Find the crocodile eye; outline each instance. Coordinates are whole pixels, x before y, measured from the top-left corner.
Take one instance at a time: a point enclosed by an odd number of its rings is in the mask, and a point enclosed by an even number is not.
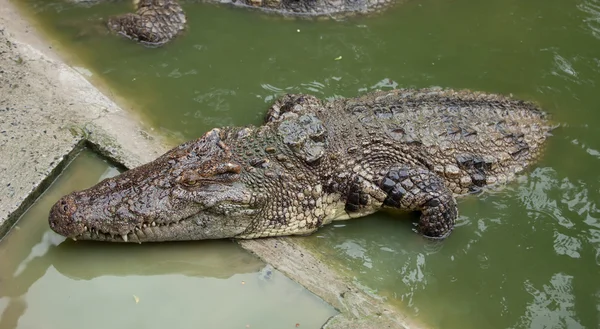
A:
[[[190,180],[188,181],[184,181],[183,184],[188,187],[192,187],[198,185],[199,183],[199,181],[197,180]]]

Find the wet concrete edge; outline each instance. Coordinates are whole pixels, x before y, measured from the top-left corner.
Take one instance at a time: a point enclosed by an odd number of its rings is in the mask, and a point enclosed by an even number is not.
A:
[[[175,145],[142,125],[134,113],[125,112],[74,68],[64,63],[58,54],[8,0],[0,0],[0,156],[4,159],[0,164],[0,237],[7,233],[17,220],[58,176],[67,164],[86,146],[128,169],[152,160]],[[297,237],[237,241],[241,246],[276,268],[336,308],[340,313],[329,320],[322,328],[423,328],[419,325],[386,304],[384,300],[363,290],[349,278],[343,277],[323,262],[311,251],[304,247]],[[97,87],[102,81],[94,81]]]

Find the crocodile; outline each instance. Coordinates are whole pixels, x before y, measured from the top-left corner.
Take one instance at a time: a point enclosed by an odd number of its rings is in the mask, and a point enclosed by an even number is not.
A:
[[[119,242],[142,242],[231,238],[244,239],[291,235],[309,235],[332,221],[360,217],[385,209],[420,212],[419,220],[414,222],[414,230],[428,239],[444,239],[452,232],[458,215],[456,198],[511,181],[541,155],[546,140],[554,128],[549,122],[549,116],[534,103],[501,95],[465,90],[427,88],[374,91],[355,98],[340,98],[324,101],[307,94],[285,94],[271,104],[262,126],[226,127],[212,129],[199,138],[179,145],[153,161],[104,180],[91,188],[66,195],[56,202],[49,213],[49,227],[56,232],[71,239]]]
[[[356,14],[364,14],[378,12],[394,4],[396,0],[300,0],[210,0],[211,2],[220,3],[226,3],[234,6],[257,9],[263,12],[277,14],[286,16],[305,17],[327,17],[340,18]]]
[[[110,31],[141,43],[147,46],[156,47],[162,46],[173,39],[185,29],[186,23],[186,15],[177,0],[134,0],[135,13],[129,13],[122,15],[109,17],[107,26]],[[258,9],[266,13],[278,14],[286,16],[305,17],[342,17],[357,13],[367,13],[378,12],[391,5],[395,0],[265,0],[208,0],[208,2],[229,4],[233,6]]]
[[[107,23],[108,29],[114,33],[118,34],[150,47],[158,47],[167,43],[184,31],[187,19],[183,10],[177,0],[134,0],[135,13],[129,13],[110,17]]]

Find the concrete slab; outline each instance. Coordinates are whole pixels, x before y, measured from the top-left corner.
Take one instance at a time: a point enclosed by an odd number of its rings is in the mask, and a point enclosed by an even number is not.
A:
[[[128,166],[138,165],[159,155],[165,147],[149,136],[133,116],[120,109],[115,103],[100,92],[76,70],[62,62],[54,51],[42,41],[8,1],[2,0],[0,6],[0,152],[3,159],[0,163],[0,222],[17,218],[44,188],[61,169],[68,161],[70,152],[86,138],[102,146],[106,154]],[[5,232],[12,222],[2,224],[0,234]],[[117,146],[116,139],[120,140]]]
[[[102,88],[102,81],[93,78],[94,85],[76,70],[62,61],[60,57],[20,14],[8,0],[0,0],[0,158],[0,238],[8,231],[19,217],[37,198],[83,145],[91,146],[104,155],[128,168],[136,167],[157,157],[175,144],[145,127],[134,113],[122,109],[114,101],[128,108],[126,100],[105,96],[97,87]],[[343,277],[296,241],[297,237],[239,241],[242,246],[325,300],[342,313],[331,319],[324,328],[422,328],[387,305],[385,301],[362,290],[348,278]]]

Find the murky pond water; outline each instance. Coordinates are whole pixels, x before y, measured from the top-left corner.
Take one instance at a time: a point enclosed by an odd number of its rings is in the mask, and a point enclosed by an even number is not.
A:
[[[353,96],[375,88],[442,86],[504,93],[539,102],[562,127],[556,130],[542,161],[516,182],[499,191],[460,199],[460,225],[451,237],[442,243],[430,244],[411,232],[409,222],[379,215],[329,226],[303,241],[322,250],[325,257],[365,285],[424,322],[443,328],[600,328],[600,132],[600,0],[559,1],[465,0],[414,0],[398,6],[380,16],[354,18],[340,22],[287,20],[222,6],[183,2],[189,18],[189,31],[163,49],[149,49],[106,34],[99,22],[109,15],[127,11],[130,7],[128,0],[83,7],[60,0],[22,0],[57,43],[73,54],[74,60],[108,83],[113,92],[125,97],[155,126],[184,139],[196,137],[213,126],[259,124],[272,97],[284,92],[308,92],[322,97]]]
[[[327,319],[335,314],[335,310],[302,287],[232,242],[224,240],[193,243],[178,243],[131,245],[118,245],[68,241],[51,231],[46,223],[49,209],[59,197],[71,191],[88,187],[119,172],[90,151],[83,151],[41,198],[22,216],[17,225],[0,243],[0,329],[25,328],[38,329],[61,328],[166,328],[170,327],[183,328],[295,328],[298,323],[301,328],[320,328]]]

